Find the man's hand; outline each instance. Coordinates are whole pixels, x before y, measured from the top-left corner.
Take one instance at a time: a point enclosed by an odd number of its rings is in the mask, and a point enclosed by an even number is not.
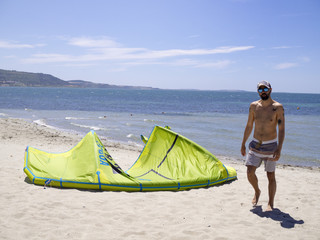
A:
[[[278,148],[274,153],[273,156],[273,161],[278,161],[280,157],[281,153],[281,149]]]
[[[243,145],[241,147],[241,152],[242,156],[245,156],[246,154],[246,147],[247,146]]]

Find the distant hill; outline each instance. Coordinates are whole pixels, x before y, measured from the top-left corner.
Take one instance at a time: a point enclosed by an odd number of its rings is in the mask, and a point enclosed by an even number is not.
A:
[[[53,76],[48,74],[38,73],[32,73],[15,71],[1,70],[0,71],[0,86],[13,86],[34,87],[44,87],[51,86],[64,87],[69,85],[69,83]]]
[[[75,80],[65,81],[49,74],[37,73],[23,72],[12,70],[13,71],[7,70],[0,70],[0,87],[10,87],[14,86],[19,87],[61,87],[84,88],[104,88],[135,89],[153,89],[150,87],[122,86],[105,84],[99,83],[95,83],[87,81],[79,80]]]

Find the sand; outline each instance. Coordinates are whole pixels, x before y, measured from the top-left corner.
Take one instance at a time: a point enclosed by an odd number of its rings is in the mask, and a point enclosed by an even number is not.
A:
[[[320,195],[320,170],[307,168],[284,166],[278,166],[276,172],[278,186],[275,201],[275,209],[271,212],[264,212],[268,200],[267,180],[263,168],[257,170],[260,186],[262,193],[257,207],[253,207],[251,203],[253,191],[246,178],[246,168],[241,161],[224,157],[219,157],[222,162],[235,168],[238,174],[238,180],[225,184],[208,188],[196,189],[178,192],[137,192],[133,193],[123,192],[93,191],[73,189],[62,189],[49,187],[37,186],[30,183],[23,172],[24,156],[24,150],[28,145],[52,152],[65,152],[75,145],[83,136],[62,132],[17,119],[0,118],[0,154],[1,167],[0,202],[1,206],[0,215],[0,239],[149,239],[202,239],[320,239],[320,207],[319,203]],[[110,153],[118,164],[125,170],[129,168],[139,156],[141,148],[122,144],[110,143],[102,139]]]

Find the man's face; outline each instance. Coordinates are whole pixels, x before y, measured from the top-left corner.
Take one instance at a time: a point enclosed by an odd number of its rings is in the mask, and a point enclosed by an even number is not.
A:
[[[269,99],[271,93],[271,89],[267,88],[269,87],[264,86],[260,86],[258,90],[258,91],[260,98],[264,101]]]

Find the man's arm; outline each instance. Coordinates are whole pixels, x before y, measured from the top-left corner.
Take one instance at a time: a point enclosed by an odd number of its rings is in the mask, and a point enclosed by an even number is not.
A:
[[[283,143],[284,142],[285,134],[285,123],[284,110],[282,104],[278,109],[277,119],[278,127],[278,147],[274,154],[274,161],[278,161],[280,157]]]
[[[242,156],[245,156],[246,154],[246,148],[245,144],[251,133],[253,128],[254,120],[254,105],[252,102],[249,109],[249,112],[247,124],[244,133],[241,148],[241,152]]]

